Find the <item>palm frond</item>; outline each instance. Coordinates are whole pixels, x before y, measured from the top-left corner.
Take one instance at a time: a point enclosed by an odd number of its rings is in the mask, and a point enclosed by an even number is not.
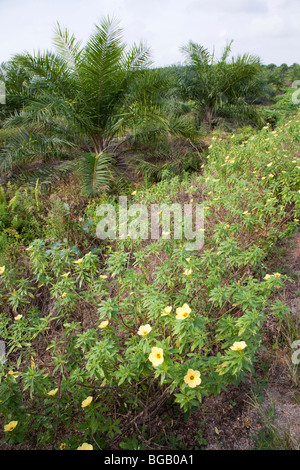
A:
[[[69,33],[68,29],[62,29],[58,22],[56,27],[53,41],[55,45],[60,56],[65,60],[67,64],[69,69],[78,75],[78,66],[79,66],[82,54],[81,42],[76,40],[75,36]]]
[[[113,178],[112,175],[112,163],[113,155],[101,153],[102,154],[89,153],[85,153],[82,157],[79,162],[78,168],[78,172],[82,180],[83,188],[87,195],[91,196],[95,196],[99,191],[108,189],[111,186]]]
[[[232,39],[229,43],[227,43],[223,51],[222,55],[220,59],[221,64],[222,63],[226,62],[227,59],[231,51],[231,48],[233,41]]]
[[[28,186],[33,187],[38,183],[41,187],[48,187],[52,185],[56,182],[60,182],[66,178],[76,170],[77,163],[75,160],[72,160],[61,163],[57,163],[45,164],[37,166],[33,169],[20,170],[17,176],[16,173],[11,179],[17,179],[19,185],[24,185]]]
[[[6,172],[12,169],[17,170],[27,164],[37,161],[44,161],[56,159],[70,159],[70,150],[73,146],[72,142],[65,140],[64,135],[54,132],[51,134],[45,133],[37,126],[19,126],[17,127],[9,127],[10,133],[7,137],[1,149],[0,158],[0,172]]]
[[[72,71],[69,69],[68,64],[62,57],[50,51],[43,52],[39,51],[34,55],[29,54],[31,53],[26,53],[22,55],[15,55],[14,59],[18,65],[28,72],[31,76],[30,86],[29,86],[31,93],[35,93],[40,90],[51,88],[56,94],[63,93],[67,97],[74,97],[74,86],[76,85]]]
[[[152,63],[150,56],[150,50],[145,44],[141,42],[140,44],[133,44],[129,50],[124,52],[121,58],[121,62],[124,70],[131,71],[141,70],[141,68],[149,67]]]
[[[209,52],[207,48],[205,48],[201,45],[192,41],[190,41],[187,45],[180,48],[181,52],[185,55],[186,61],[189,65],[192,65],[197,67],[201,67],[206,66],[210,64],[212,60],[212,56]]]

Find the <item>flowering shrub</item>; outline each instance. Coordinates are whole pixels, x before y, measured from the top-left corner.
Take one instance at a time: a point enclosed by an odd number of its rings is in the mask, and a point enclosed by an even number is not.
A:
[[[299,119],[293,119],[272,133],[268,127],[251,136],[246,143],[240,135],[227,140],[214,138],[203,174],[183,181],[176,178],[132,195],[135,201],[144,202],[172,199],[183,193],[197,201],[200,187],[205,207],[205,245],[197,252],[187,251],[182,240],[161,239],[152,243],[129,239],[95,247],[84,253],[66,241],[49,244],[41,238],[30,243],[17,266],[6,259],[0,269],[0,292],[1,296],[0,337],[6,344],[7,360],[0,367],[0,411],[3,418],[3,440],[10,442],[34,441],[37,446],[51,445],[55,448],[86,450],[106,447],[141,416],[148,417],[171,395],[185,412],[199,407],[203,397],[219,393],[230,384],[237,384],[250,372],[254,372],[255,354],[261,346],[261,328],[267,314],[270,294],[283,286],[284,275],[266,272],[264,261],[278,239],[290,235],[297,225],[300,211],[299,176]]]

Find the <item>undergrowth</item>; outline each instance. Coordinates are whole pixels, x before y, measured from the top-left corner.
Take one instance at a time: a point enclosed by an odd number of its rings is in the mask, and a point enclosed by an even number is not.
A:
[[[96,449],[142,447],[136,428],[143,429],[167,404],[189,413],[201,406],[202,397],[219,394],[229,385],[238,385],[254,368],[257,351],[262,348],[261,329],[269,311],[279,315],[284,306],[276,301],[270,306],[267,299],[282,286],[286,276],[279,272],[268,272],[264,263],[277,241],[291,234],[298,225],[300,212],[299,164],[300,114],[273,130],[268,125],[256,133],[239,133],[222,138],[215,132],[205,163],[200,165],[200,172],[165,179],[145,189],[138,189],[130,196],[130,202],[143,204],[187,202],[204,205],[204,245],[200,250],[188,251],[184,240],[174,240],[171,232],[156,241],[124,239],[107,242],[97,240],[95,233],[98,221],[97,206],[103,202],[117,205],[117,197],[102,196],[88,205],[83,215],[74,216],[69,203],[55,199],[49,211],[49,201],[44,201],[36,185],[30,196],[20,191],[12,197],[10,190],[1,193],[0,272],[0,339],[5,342],[6,360],[0,367],[0,408],[2,424],[1,443],[28,445],[35,448],[76,449],[85,442]]]

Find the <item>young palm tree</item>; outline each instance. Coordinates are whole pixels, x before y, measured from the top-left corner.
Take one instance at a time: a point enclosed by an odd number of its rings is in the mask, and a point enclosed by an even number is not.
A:
[[[103,20],[99,26],[95,26],[95,30],[84,47],[66,30],[57,25],[54,42],[57,52],[18,55],[13,59],[31,77],[28,90],[29,102],[19,114],[10,117],[4,125],[17,127],[17,131],[6,150],[2,151],[1,164],[2,169],[23,164],[42,157],[46,161],[54,157],[67,159],[71,152],[80,157],[80,168],[85,181],[84,187],[91,195],[98,191],[100,182],[102,186],[109,185],[110,181],[112,160],[118,147],[130,135],[135,135],[142,132],[168,131],[168,121],[162,110],[162,93],[167,83],[156,73],[147,67],[151,64],[149,49],[142,43],[127,49],[122,37],[122,31],[116,22],[108,18]]]
[[[250,89],[253,94],[253,86],[260,72],[260,61],[258,57],[246,54],[233,58],[231,62],[227,62],[231,49],[232,41],[226,46],[219,61],[215,60],[214,54],[210,54],[208,50],[199,44],[190,41],[187,45],[182,47],[181,50],[186,57],[186,61],[189,66],[187,69],[187,75],[182,82],[182,88],[186,97],[193,100],[197,103],[200,120],[206,122],[210,127],[214,124],[217,117],[221,115],[224,110],[231,108],[236,116],[244,116],[251,117],[255,120],[260,120],[259,115],[253,105],[247,101],[247,95]]]
[[[29,81],[29,77],[25,70],[19,66],[16,62],[13,61],[3,62],[0,65],[0,82],[5,82],[5,89],[6,99],[5,106],[0,106],[0,129],[3,123],[8,116],[16,112],[19,112],[26,102],[27,96],[27,90]]]

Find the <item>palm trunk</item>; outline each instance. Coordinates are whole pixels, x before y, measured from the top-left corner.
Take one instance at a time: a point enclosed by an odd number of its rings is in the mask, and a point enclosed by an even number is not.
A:
[[[98,134],[98,135],[93,136],[92,138],[94,146],[94,150],[96,154],[100,154],[105,149],[106,145],[106,141],[103,136]]]
[[[214,110],[211,108],[206,108],[205,111],[205,117],[204,119],[205,121],[209,126],[211,128],[213,127],[213,123],[215,116]]]

